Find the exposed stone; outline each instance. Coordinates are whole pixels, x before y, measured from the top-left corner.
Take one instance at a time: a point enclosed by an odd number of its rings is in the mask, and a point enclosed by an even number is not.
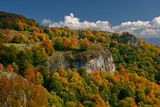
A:
[[[118,41],[126,44],[127,45],[132,45],[139,46],[140,44],[140,40],[135,36],[129,33],[127,33],[125,34],[120,36],[120,39],[119,37]]]
[[[93,71],[91,70],[97,71],[95,70],[106,72],[114,72],[115,70],[115,66],[113,62],[113,60],[111,56],[107,57],[101,56],[103,55],[98,55],[97,57],[86,62],[81,62],[83,61],[77,62],[75,64],[75,68],[79,68],[83,66],[86,67],[88,72]]]
[[[49,59],[45,64],[45,65],[48,69],[50,71],[57,70],[59,68],[79,68],[83,66],[87,68],[88,72],[92,71],[92,70],[94,71],[99,70],[97,71],[109,72],[113,72],[115,71],[115,67],[111,54],[108,49],[104,48],[102,48],[98,50],[91,50],[79,52],[76,53],[76,51],[74,54],[65,52],[60,54],[58,53],[54,55],[50,58]],[[73,56],[75,58],[73,59],[69,58],[69,56]]]
[[[27,99],[25,91],[22,89],[19,90],[21,91],[15,90],[14,93],[11,94],[19,95],[21,100],[19,100],[23,103],[22,104],[18,106],[22,107],[26,107]],[[19,77],[26,82],[28,82],[27,79],[24,78],[17,75],[18,74],[6,72],[5,71],[1,72],[0,70],[0,79],[5,77],[5,78],[9,79],[8,80],[12,78]],[[3,107],[9,107],[9,103],[8,102],[10,98],[10,95],[8,94],[10,91],[7,87],[6,92],[5,96],[4,94]],[[15,80],[14,82],[16,82]]]
[[[136,46],[139,46],[140,42],[140,40],[139,40],[134,36],[130,38],[126,43],[128,45],[132,44]]]
[[[69,62],[66,60],[65,61],[65,57],[63,55],[59,54],[54,54],[53,56],[49,58],[49,59],[45,64],[45,65],[48,69],[50,71],[54,71],[58,69],[59,68],[69,68],[70,66]]]

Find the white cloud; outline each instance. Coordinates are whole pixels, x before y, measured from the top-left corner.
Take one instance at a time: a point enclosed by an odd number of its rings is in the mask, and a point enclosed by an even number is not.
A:
[[[52,23],[52,20],[50,19],[43,19],[42,22],[42,24],[47,25]]]
[[[128,32],[136,34],[136,32],[142,31],[141,30],[151,26],[149,21],[137,21],[133,22],[127,21],[129,22],[124,22],[119,25],[115,26],[112,27],[113,30],[117,32]]]
[[[159,36],[160,32],[154,29],[146,29],[144,30],[140,33],[141,37],[159,37],[160,35]]]
[[[146,38],[153,37],[159,37],[160,39],[160,15],[159,17],[155,17],[153,20],[149,21],[136,21],[130,22],[132,21],[124,22],[123,22],[119,25],[115,26],[111,26],[109,22],[107,21],[100,21],[100,20],[95,22],[85,21],[80,21],[80,19],[76,17],[75,17],[73,13],[70,13],[70,15],[64,17],[64,21],[62,21],[54,23],[49,19],[44,19],[42,22],[42,24],[49,24],[50,27],[62,27],[66,26],[72,29],[89,29],[105,31],[116,32],[129,32],[136,35],[136,36],[141,37],[148,37]]]
[[[160,16],[155,18],[153,20],[154,23],[160,25]]]
[[[148,38],[154,37],[155,38],[160,38],[160,17],[155,17],[153,20],[149,21],[141,21],[129,22],[131,21],[127,22],[123,22],[122,24],[115,26],[112,27],[113,30],[119,32],[127,31],[132,33],[139,37]]]
[[[58,27],[62,26],[62,27],[66,26],[72,29],[86,29],[90,28],[91,29],[95,29],[105,31],[113,31],[111,28],[111,27],[108,21],[100,21],[92,22],[86,21],[80,22],[80,19],[76,17],[75,18],[73,13],[71,13],[70,16],[66,16],[64,17],[64,21],[61,21],[56,23],[52,23],[48,26],[53,27]]]

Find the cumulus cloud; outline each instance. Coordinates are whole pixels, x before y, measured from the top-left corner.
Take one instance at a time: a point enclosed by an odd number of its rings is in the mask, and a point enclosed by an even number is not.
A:
[[[152,37],[156,37],[160,38],[160,15],[159,17],[155,17],[153,20],[149,21],[140,21],[142,20],[137,21],[133,21],[123,22],[119,25],[113,26],[110,25],[109,21],[100,21],[100,20],[95,22],[85,21],[80,21],[80,19],[76,17],[75,17],[73,13],[70,13],[70,15],[64,17],[64,21],[57,22],[53,23],[50,19],[44,19],[42,22],[42,24],[47,24],[51,27],[62,27],[66,26],[72,29],[90,29],[103,31],[118,32],[129,32],[138,36],[139,37],[144,37],[148,38]]]
[[[160,16],[155,18],[154,17],[153,21],[155,24],[160,25]]]
[[[160,17],[157,17],[152,20],[150,21],[141,21],[129,22],[131,21],[121,23],[120,25],[114,26],[112,28],[114,31],[119,32],[123,32],[125,31],[130,32],[140,37],[147,38],[152,38],[150,37],[158,38],[156,37],[160,38]]]
[[[47,25],[51,24],[52,22],[52,20],[50,19],[43,19],[42,22],[42,24]]]
[[[53,27],[60,27],[60,26],[62,27],[66,26],[72,29],[89,29],[87,28],[93,29],[105,31],[113,31],[111,28],[111,27],[108,21],[99,21],[93,22],[85,21],[81,22],[79,18],[73,16],[75,15],[72,13],[71,12],[69,16],[65,16],[64,19],[64,21],[61,21],[56,23],[52,23],[48,26]]]
[[[119,25],[115,26],[114,26],[111,28],[118,32],[122,32],[127,31],[133,33],[134,33],[134,31],[145,29],[146,27],[150,27],[150,22],[148,21],[139,21],[133,22],[127,21],[129,22],[124,22]]]
[[[157,31],[154,29],[147,29],[143,30],[140,34],[141,35],[147,35],[145,36],[152,35],[158,35],[158,31]]]

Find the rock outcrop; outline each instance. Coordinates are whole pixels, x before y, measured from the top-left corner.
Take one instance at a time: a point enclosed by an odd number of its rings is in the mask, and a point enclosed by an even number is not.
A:
[[[59,68],[68,68],[72,65],[69,64],[71,63],[69,59],[65,59],[64,55],[62,54],[57,53],[53,55],[49,58],[49,59],[45,64],[45,65],[49,71],[54,71],[58,69]]]
[[[140,42],[139,38],[138,40],[135,36],[131,37],[126,43],[128,45],[133,44],[131,45],[139,46]]]
[[[0,82],[1,86],[0,91],[0,99],[1,97],[0,103],[0,107],[34,107],[37,105],[36,107],[41,107],[42,105],[46,105],[47,103],[48,102],[43,102],[46,100],[49,93],[44,87],[39,84],[35,84],[19,75],[18,75],[15,73],[6,72],[5,70],[2,72],[0,72]],[[29,102],[32,101],[34,102]],[[47,96],[45,96],[46,94]],[[34,106],[32,105],[34,104]],[[41,97],[42,96],[44,97]]]
[[[102,55],[98,55],[98,56],[86,62],[80,61],[78,63],[78,60],[75,64],[75,68],[79,68],[83,66],[86,67],[88,72],[93,71],[91,70],[97,71],[95,70],[106,72],[114,72],[115,70],[115,64],[114,66],[113,60],[111,56],[107,57],[106,57]]]
[[[11,85],[5,84],[8,85],[5,91],[4,92],[3,101],[2,103],[3,107],[9,107],[10,103],[9,105],[9,101],[13,98],[10,97],[17,96],[18,95],[19,100],[21,103],[22,104],[18,106],[22,107],[26,107],[27,97],[25,92],[21,86],[15,88],[17,88],[15,91],[14,89],[14,85],[18,83],[15,83],[18,81],[16,80],[21,80],[22,83],[23,83],[22,81],[27,82],[27,81],[26,79],[21,77],[14,73],[4,72],[6,71],[0,71],[0,83],[3,84],[4,84],[4,80],[6,79],[6,81],[12,81],[12,85],[10,84]],[[16,79],[15,80],[15,81],[12,80]],[[3,78],[3,82],[2,80]],[[11,90],[12,88],[13,90]],[[6,93],[5,95],[4,93]],[[11,96],[10,95],[11,93]]]
[[[135,36],[129,33],[127,33],[125,34],[120,36],[120,37],[118,41],[126,44],[127,45],[132,45],[139,46],[140,44],[140,40]]]
[[[57,52],[47,61],[45,65],[49,70],[50,71],[57,70],[59,68],[79,68],[83,66],[87,68],[88,72],[93,71],[91,70],[96,71],[96,70],[106,72],[113,72],[115,71],[115,67],[111,54],[108,49],[104,48],[95,48],[85,51],[77,51],[79,50],[64,52]]]

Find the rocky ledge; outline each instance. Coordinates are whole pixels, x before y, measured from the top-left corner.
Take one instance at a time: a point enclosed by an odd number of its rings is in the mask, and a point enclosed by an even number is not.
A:
[[[119,42],[125,43],[127,45],[132,45],[139,46],[140,44],[140,40],[135,36],[129,33],[127,33],[121,36],[120,37]]]
[[[50,70],[48,71],[53,71],[58,69],[59,68],[75,68],[86,67],[88,71],[89,72],[93,70],[93,71],[97,71],[108,72],[114,72],[115,70],[115,66],[113,61],[112,56],[108,49],[104,48],[93,48],[86,51],[75,50],[71,51],[61,52],[57,52],[52,56],[49,59],[45,64],[45,66]]]

